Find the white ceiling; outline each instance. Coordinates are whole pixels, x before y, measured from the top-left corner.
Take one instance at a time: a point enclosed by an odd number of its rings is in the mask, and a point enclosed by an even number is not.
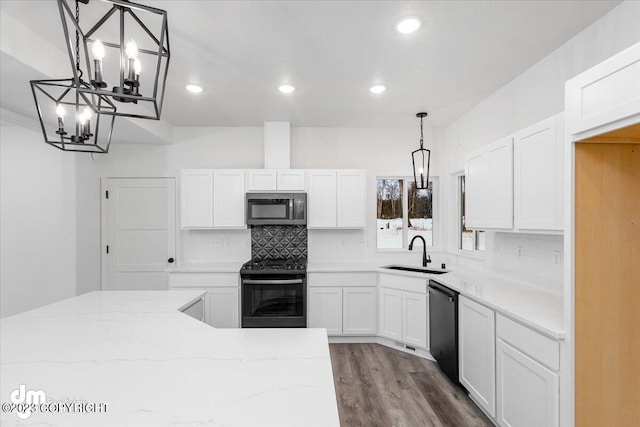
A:
[[[175,126],[261,126],[264,121],[291,121],[293,126],[351,126],[356,127],[407,126],[416,125],[415,113],[423,110],[430,113],[426,123],[445,125],[473,107],[482,99],[527,69],[615,6],[619,1],[370,1],[158,1],[141,2],[167,10],[172,54],[166,95],[162,119]],[[63,49],[63,39],[56,1],[4,1],[0,2],[0,9]],[[413,35],[399,35],[392,26],[399,18],[408,15],[418,15],[424,22],[423,28]],[[39,76],[16,75],[2,63],[3,84],[28,85],[28,80]],[[183,86],[190,82],[200,83],[206,90],[198,95],[187,93]],[[381,95],[372,95],[367,89],[374,83],[384,83],[389,89]],[[278,92],[277,86],[282,83],[293,83],[298,89],[288,96]],[[2,95],[2,106],[7,109],[14,100]]]

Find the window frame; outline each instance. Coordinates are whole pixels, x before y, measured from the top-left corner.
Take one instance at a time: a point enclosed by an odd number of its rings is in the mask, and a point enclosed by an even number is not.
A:
[[[462,249],[462,186],[462,180],[466,175],[464,170],[451,175],[453,178],[453,188],[455,192],[456,208],[456,241],[455,252],[457,255],[464,256],[471,258],[484,260],[486,251],[486,230],[473,230],[473,248],[470,250]],[[478,241],[478,233],[481,231],[485,233],[485,249],[481,250],[477,249]]]
[[[375,212],[376,223],[375,236],[375,251],[383,253],[385,252],[398,253],[408,251],[409,240],[408,237],[408,210],[408,183],[414,181],[414,177],[404,176],[384,175],[386,176],[376,176],[376,184],[378,179],[396,179],[404,181],[402,187],[402,199],[403,219],[402,238],[403,246],[400,248],[378,248],[378,241],[377,218],[377,212]],[[427,246],[427,251],[436,252],[440,252],[440,245],[437,243],[440,242],[439,223],[439,176],[430,176],[429,179],[432,184],[432,246]],[[422,241],[415,245],[418,248],[422,248]],[[376,194],[376,203],[377,201],[377,192]]]

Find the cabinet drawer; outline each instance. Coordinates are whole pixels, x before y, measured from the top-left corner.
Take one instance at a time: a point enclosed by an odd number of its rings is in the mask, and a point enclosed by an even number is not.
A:
[[[308,285],[311,286],[334,287],[342,287],[371,286],[375,286],[376,282],[376,272],[319,272],[317,273],[308,273]]]
[[[559,343],[527,327],[498,314],[496,320],[496,336],[551,369],[558,372],[560,365],[559,359],[560,355]]]
[[[173,273],[169,274],[169,285],[172,288],[187,287],[239,287],[239,275],[235,273],[188,273]]]
[[[378,273],[378,282],[380,286],[395,289],[425,294],[427,293],[428,280],[423,278],[406,277],[398,275]]]

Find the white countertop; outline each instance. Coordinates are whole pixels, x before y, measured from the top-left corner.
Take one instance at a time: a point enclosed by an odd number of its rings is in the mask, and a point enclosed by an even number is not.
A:
[[[457,291],[462,295],[524,324],[553,338],[560,339],[565,338],[563,309],[563,296],[540,288],[495,275],[473,271],[456,271],[443,274],[428,274],[378,268],[378,273],[392,274],[415,277],[421,277],[434,280]]]
[[[2,403],[10,402],[10,393],[22,384],[28,389],[45,390],[47,399],[60,400],[76,399],[92,403],[107,403],[107,413],[34,413],[26,420],[18,420],[16,413],[0,413],[2,426],[205,426],[339,426],[339,420],[326,331],[322,329],[216,329],[177,311],[202,295],[202,291],[180,291],[117,291],[93,292],[0,320],[0,395]]]
[[[209,273],[238,273],[244,262],[211,262],[209,263],[200,263],[180,264],[175,269],[169,270],[169,273],[189,273],[194,272]]]

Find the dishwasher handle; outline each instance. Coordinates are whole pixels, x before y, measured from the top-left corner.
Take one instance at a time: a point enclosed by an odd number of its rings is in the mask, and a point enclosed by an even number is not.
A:
[[[429,292],[437,296],[439,296],[446,299],[451,303],[452,303],[456,302],[457,292],[447,289],[449,288],[444,288],[433,286],[433,282],[429,284]]]

